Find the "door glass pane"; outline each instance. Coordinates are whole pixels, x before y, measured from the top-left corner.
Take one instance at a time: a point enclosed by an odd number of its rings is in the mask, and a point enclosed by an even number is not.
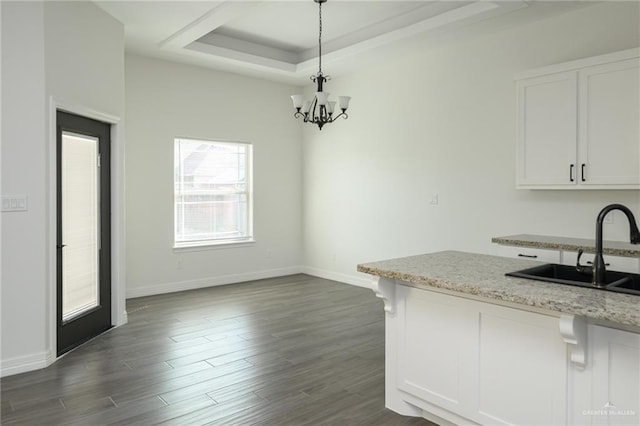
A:
[[[62,280],[63,302],[63,322],[97,306],[99,302],[99,204],[98,139],[93,137],[62,132],[62,159],[61,164],[62,190],[62,242],[65,246],[63,250]]]

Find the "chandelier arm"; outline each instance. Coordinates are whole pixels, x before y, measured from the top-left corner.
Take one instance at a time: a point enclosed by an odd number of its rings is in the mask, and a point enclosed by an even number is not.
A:
[[[315,116],[317,105],[317,98],[313,98],[315,99],[312,102],[312,107],[310,110],[310,115],[312,118],[312,122],[316,122],[315,121],[316,114]]]
[[[343,117],[345,119],[349,118],[348,117],[347,113],[344,111],[339,114],[333,117],[331,121],[333,121],[340,117]]]

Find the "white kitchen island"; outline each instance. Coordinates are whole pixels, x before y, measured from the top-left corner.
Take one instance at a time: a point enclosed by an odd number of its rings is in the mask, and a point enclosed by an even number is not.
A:
[[[563,425],[640,424],[640,296],[505,277],[505,273],[533,266],[538,262],[475,254],[450,251],[358,265],[358,270],[374,276],[372,284],[375,292],[383,300],[386,316],[386,406],[401,414],[426,418],[440,424],[504,424]]]

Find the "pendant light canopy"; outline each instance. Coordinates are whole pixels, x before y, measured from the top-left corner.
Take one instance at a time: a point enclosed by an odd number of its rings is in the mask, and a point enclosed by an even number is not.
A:
[[[303,95],[292,95],[291,97],[295,110],[294,117],[298,118],[302,118],[305,123],[317,124],[320,130],[326,123],[331,123],[339,117],[348,118],[347,111],[351,97],[347,96],[338,96],[338,107],[341,112],[334,116],[336,101],[329,101],[329,93],[323,91],[323,86],[326,81],[330,80],[330,76],[325,76],[322,72],[322,4],[328,0],[313,0],[319,5],[319,36],[318,40],[319,62],[319,66],[318,73],[310,77],[313,82],[317,84],[317,90],[314,97],[311,101],[305,101]]]

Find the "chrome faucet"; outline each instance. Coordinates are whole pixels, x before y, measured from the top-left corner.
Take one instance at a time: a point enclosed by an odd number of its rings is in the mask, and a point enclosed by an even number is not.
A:
[[[596,227],[595,256],[592,269],[593,275],[592,286],[602,288],[606,286],[606,267],[603,255],[603,223],[606,215],[613,210],[620,210],[625,214],[629,222],[630,228],[630,242],[633,244],[640,244],[640,233],[634,217],[632,213],[626,206],[619,204],[612,204],[603,208],[597,216]]]

